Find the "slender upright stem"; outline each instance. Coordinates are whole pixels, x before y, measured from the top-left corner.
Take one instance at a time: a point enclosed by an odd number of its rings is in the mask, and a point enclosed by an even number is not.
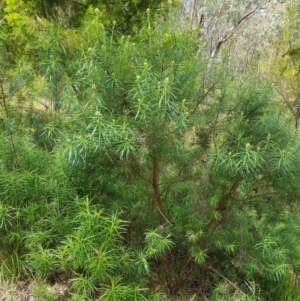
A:
[[[152,177],[152,185],[154,192],[154,196],[157,207],[160,227],[161,226],[163,226],[164,222],[164,217],[161,198],[159,187],[159,170],[158,157],[154,155],[152,159],[153,170]],[[170,266],[168,254],[168,250],[165,250],[164,255],[165,276],[165,279],[167,287],[169,292],[171,291],[170,272]]]
[[[161,226],[164,224],[164,220],[163,213],[161,198],[159,188],[159,181],[158,160],[157,156],[153,156],[153,163],[152,161],[153,166],[152,181],[152,185],[154,192],[154,196],[157,207],[158,212],[159,222]]]

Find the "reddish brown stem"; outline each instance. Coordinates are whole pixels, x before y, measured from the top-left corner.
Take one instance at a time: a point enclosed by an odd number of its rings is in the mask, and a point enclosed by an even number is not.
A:
[[[153,156],[153,168],[152,185],[154,192],[154,196],[158,211],[159,221],[159,222],[161,226],[164,224],[164,220],[162,207],[161,198],[159,190],[159,185],[158,164],[158,160],[157,156]]]
[[[163,226],[164,222],[164,218],[162,205],[160,192],[159,189],[159,175],[158,160],[157,156],[153,156],[152,162],[153,166],[152,182],[152,186],[154,191],[154,196],[157,207],[160,227],[161,226]],[[168,254],[168,250],[165,250],[164,255],[165,275],[165,276],[166,283],[169,293],[171,288],[170,286],[171,282],[170,281],[170,267]]]

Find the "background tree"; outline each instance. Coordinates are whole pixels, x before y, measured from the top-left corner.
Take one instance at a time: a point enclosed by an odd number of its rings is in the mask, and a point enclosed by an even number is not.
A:
[[[207,1],[197,0],[195,1],[183,1],[184,5],[183,16],[188,14],[192,27],[201,27],[201,36],[205,36],[206,42],[205,47],[208,53],[213,57],[215,56],[222,57],[223,61],[229,61],[236,69],[236,73],[252,70],[257,64],[263,54],[264,46],[268,47],[269,43],[275,39],[283,20],[282,15],[285,9],[286,2],[288,3],[291,1],[284,1],[284,3],[272,1],[225,1]],[[273,52],[272,47],[267,50]]]
[[[265,72],[273,80],[280,97],[293,117],[295,125],[295,129],[297,130],[299,125],[300,112],[299,107],[299,64],[300,60],[299,51],[299,5],[296,3],[288,5],[285,15],[284,22],[281,29],[278,34],[277,41],[281,41],[273,46],[275,52],[268,60],[262,67],[269,66]]]

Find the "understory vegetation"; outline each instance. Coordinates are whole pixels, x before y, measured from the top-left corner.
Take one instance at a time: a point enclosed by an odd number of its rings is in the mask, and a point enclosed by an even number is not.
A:
[[[169,1],[116,1],[115,6],[106,1],[31,1],[4,0],[0,7],[0,142],[0,278],[4,281],[39,281],[35,295],[42,300],[56,300],[46,286],[63,281],[68,285],[64,300],[146,301],[185,300],[229,300],[300,301],[299,273],[300,269],[300,198],[299,84],[299,4],[289,4],[285,18],[290,21],[277,34],[277,42],[266,42],[265,49],[253,50],[254,54],[242,69],[231,56],[229,48],[207,51],[209,38],[204,33],[205,23],[195,27],[190,18],[185,18],[180,3],[173,4]]]

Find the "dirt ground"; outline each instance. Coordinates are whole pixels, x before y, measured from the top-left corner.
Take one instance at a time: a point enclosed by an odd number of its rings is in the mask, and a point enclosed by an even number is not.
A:
[[[0,287],[0,301],[43,301],[47,300],[51,301],[51,300],[55,301],[62,300],[65,298],[68,288],[66,284],[55,284],[52,286],[41,283],[35,281],[31,283],[26,283],[21,281],[16,284],[10,284],[1,282]]]
[[[41,281],[26,282],[20,281],[15,284],[4,283],[0,281],[0,301],[64,301],[68,299],[67,295],[68,291],[68,283],[56,283],[53,285],[47,284]],[[176,301],[197,301],[204,300],[200,298],[195,294],[191,295],[186,293],[171,300]]]

